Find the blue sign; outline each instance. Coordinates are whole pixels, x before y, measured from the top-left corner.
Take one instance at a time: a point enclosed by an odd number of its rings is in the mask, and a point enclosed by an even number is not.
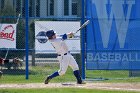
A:
[[[87,38],[86,45],[87,43],[86,52],[87,59],[86,63],[87,69],[113,69],[122,70],[131,69],[135,70],[140,69],[140,20],[140,11],[139,13],[140,5],[140,0],[87,0],[86,15],[87,19],[90,20],[90,24],[87,27]]]

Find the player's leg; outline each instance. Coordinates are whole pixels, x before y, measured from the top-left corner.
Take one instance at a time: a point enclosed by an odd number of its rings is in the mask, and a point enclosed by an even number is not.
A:
[[[60,75],[66,74],[65,73],[68,67],[68,60],[67,62],[68,58],[63,56],[58,56],[58,59],[60,63],[60,67],[59,71],[54,72],[53,74],[49,75],[45,81],[45,84],[48,84],[51,79]]]
[[[60,62],[60,68],[58,72],[60,76],[64,75],[67,70],[69,64],[69,60],[70,60],[69,56],[65,55],[61,57]]]
[[[45,84],[48,84],[51,79],[55,77],[59,76],[59,75],[58,71],[54,72],[53,74],[48,76],[45,81]]]
[[[81,77],[79,70],[78,64],[77,63],[73,57],[74,56],[70,55],[71,57],[69,64],[69,66],[73,69],[73,73],[77,80],[77,84],[82,84],[83,83]]]
[[[47,77],[45,81],[45,84],[48,84],[51,79],[55,77],[59,76],[59,74],[57,70],[56,72],[55,72]],[[57,57],[59,62],[60,62],[60,66],[61,64],[61,56],[59,56]]]

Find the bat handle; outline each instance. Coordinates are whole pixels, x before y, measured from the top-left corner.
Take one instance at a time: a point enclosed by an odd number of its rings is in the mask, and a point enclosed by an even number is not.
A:
[[[81,30],[76,30],[78,31],[74,32],[75,34]]]

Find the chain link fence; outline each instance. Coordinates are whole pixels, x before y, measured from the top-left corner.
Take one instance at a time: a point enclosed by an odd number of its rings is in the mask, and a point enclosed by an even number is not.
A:
[[[55,22],[79,22],[80,24],[81,16],[81,0],[32,0],[28,0],[29,8],[29,26],[29,31],[28,33],[29,37],[26,37],[26,25],[25,20],[26,22],[25,13],[25,0],[0,0],[0,26],[2,27],[3,24],[17,24],[16,27],[16,43],[15,41],[16,47],[14,48],[7,48],[10,46],[6,45],[5,46],[7,47],[0,48],[0,69],[3,73],[3,77],[7,77],[7,78],[11,77],[15,77],[15,80],[20,79],[22,80],[25,79],[26,69],[26,38],[28,38],[29,42],[28,41],[29,47],[29,58],[28,62],[29,66],[29,78],[32,82],[36,77],[36,81],[40,81],[42,82],[45,78],[46,76],[57,70],[59,70],[59,63],[57,59],[57,55],[56,52],[50,53],[47,47],[43,47],[47,49],[39,53],[36,52],[36,42],[39,42],[35,40],[36,32],[34,31],[42,31],[42,28],[38,29],[34,29],[36,28],[35,22],[39,21],[40,22],[54,21]],[[81,61],[79,57],[80,57],[80,52],[72,54],[80,64]],[[9,39],[2,38],[2,28],[0,28],[0,41],[3,42],[3,40],[7,40]],[[4,80],[0,82],[5,82],[9,80],[5,78],[2,79]],[[48,51],[45,54],[44,51]],[[61,82],[64,79],[60,79]],[[73,43],[73,45],[77,45],[75,44]],[[10,32],[6,32],[9,33],[10,35]],[[63,27],[58,27],[61,28]]]
[[[2,71],[4,76],[3,80],[0,80],[2,83],[9,82],[9,80],[17,80],[17,82],[26,82],[28,81],[24,81],[26,72],[26,42],[26,38],[28,38],[29,50],[29,58],[28,62],[29,72],[29,81],[27,82],[43,82],[43,81],[46,77],[48,75],[59,69],[59,63],[57,59],[57,55],[55,51],[51,49],[53,47],[43,46],[43,48],[37,45],[37,44],[42,45],[36,38],[37,34],[42,31],[46,31],[46,28],[51,28],[48,27],[51,22],[79,22],[79,25],[80,24],[82,17],[82,0],[28,0],[29,8],[28,6],[29,12],[29,22],[28,27],[29,25],[28,33],[29,37],[26,37],[26,27],[25,8],[26,10],[25,3],[26,5],[25,0],[0,0],[0,42],[3,42],[3,40],[9,40],[6,38],[1,38],[5,35],[3,32],[2,25],[5,24],[16,24],[17,22],[16,29],[16,41],[15,43],[16,47],[14,48],[7,48],[11,45],[7,44],[0,43],[0,46],[6,45],[5,46],[7,47],[0,47],[0,66],[0,71]],[[107,78],[128,78],[128,76],[132,73],[126,70],[110,70],[112,71],[104,70],[106,71],[100,70],[86,70],[86,78],[100,78],[98,79]],[[76,44],[78,43],[73,42],[68,45],[74,45],[75,47],[72,47],[72,54],[75,58],[79,65],[81,71],[81,49],[80,43]],[[68,68],[68,72],[66,72],[66,76],[56,78],[54,81],[66,82],[69,81],[75,80],[75,78],[73,77],[71,69]],[[59,29],[63,28],[65,27],[64,31],[69,31],[69,28],[72,28],[72,24],[70,27],[60,26],[55,26]],[[35,23],[40,22],[41,26],[39,26]],[[81,39],[80,34],[79,32],[79,36],[76,36],[80,39]],[[77,51],[76,47],[80,47],[79,48],[80,50]],[[59,34],[62,34],[63,31],[61,32],[58,31]],[[42,41],[47,43],[44,44],[48,44],[50,42]],[[52,26],[52,30],[53,29],[56,29],[54,25],[54,28]],[[89,37],[85,37],[86,40]],[[19,13],[21,15],[18,17]],[[8,31],[9,35],[11,34]],[[97,21],[95,19],[95,21],[93,23]]]
[[[21,12],[17,6],[19,4],[13,0],[0,0],[0,43],[1,41],[0,47],[0,70],[3,72],[4,76],[15,75],[25,75],[25,68],[24,64],[25,58],[24,60],[25,54],[25,18],[22,16],[24,15],[18,16]],[[14,47],[12,46],[13,44],[14,46]],[[16,0],[18,1],[20,0]]]

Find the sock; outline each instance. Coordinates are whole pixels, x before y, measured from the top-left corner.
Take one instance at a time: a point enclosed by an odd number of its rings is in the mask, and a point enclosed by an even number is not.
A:
[[[81,83],[82,82],[81,77],[79,71],[80,70],[76,70],[75,69],[74,74],[77,80],[77,82]]]
[[[48,77],[51,79],[55,77],[59,76],[59,73],[58,72],[54,72],[53,74]]]

